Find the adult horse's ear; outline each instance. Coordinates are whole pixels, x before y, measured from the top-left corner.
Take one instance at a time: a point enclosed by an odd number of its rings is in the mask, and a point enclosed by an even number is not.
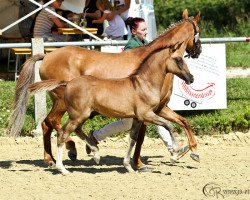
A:
[[[188,19],[189,18],[188,14],[188,10],[186,9],[185,9],[182,14],[182,18],[184,19]]]
[[[194,20],[198,23],[198,22],[200,18],[200,11],[199,11]]]

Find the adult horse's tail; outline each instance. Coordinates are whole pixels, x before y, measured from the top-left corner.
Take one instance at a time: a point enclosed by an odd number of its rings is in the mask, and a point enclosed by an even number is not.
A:
[[[24,64],[20,73],[19,78],[16,85],[15,94],[15,98],[13,107],[13,111],[10,117],[10,119],[8,127],[8,132],[10,135],[15,137],[20,135],[21,128],[22,128],[27,107],[27,104],[29,96],[28,88],[29,84],[30,84],[34,83],[35,71],[35,63],[40,60],[42,60],[45,56],[45,54],[37,54],[28,59]]]

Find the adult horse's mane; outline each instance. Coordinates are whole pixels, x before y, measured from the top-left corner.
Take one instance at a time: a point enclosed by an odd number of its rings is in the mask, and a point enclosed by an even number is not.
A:
[[[156,49],[149,54],[139,63],[139,67],[134,70],[129,76],[130,77],[134,76],[134,75],[138,74],[138,72],[142,70],[145,62],[155,53],[160,51],[163,49],[168,48],[177,44],[182,44],[180,43],[184,42],[187,38],[185,33],[184,38],[183,35],[180,41],[180,38],[174,37],[173,36],[177,33],[172,31],[176,30],[174,29],[181,25],[185,22],[187,22],[187,20],[185,18],[174,23],[171,23],[167,29],[161,34],[147,45],[138,47],[131,50],[138,51],[150,51],[151,47],[153,46],[160,41],[161,41],[162,47]],[[169,40],[165,37],[169,37],[170,38]],[[163,43],[162,41],[167,41]],[[164,40],[161,39],[164,38]],[[176,40],[173,40],[174,39]]]

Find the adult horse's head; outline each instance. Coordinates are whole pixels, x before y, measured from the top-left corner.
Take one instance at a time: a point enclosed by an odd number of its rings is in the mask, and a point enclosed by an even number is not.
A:
[[[194,19],[194,17],[190,17],[189,18],[187,9],[186,8],[183,12],[182,16],[184,20],[192,24],[193,26],[193,32],[194,30],[193,38],[188,41],[186,49],[187,55],[184,57],[198,58],[202,50],[201,49],[201,42],[199,38],[200,34],[200,29],[198,25],[198,24],[200,17],[200,11]]]

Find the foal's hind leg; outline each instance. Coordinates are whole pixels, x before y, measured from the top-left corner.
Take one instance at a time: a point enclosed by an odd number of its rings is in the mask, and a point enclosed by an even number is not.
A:
[[[124,166],[128,171],[129,172],[134,172],[133,168],[132,168],[130,163],[131,155],[132,151],[138,137],[139,130],[141,126],[142,123],[137,120],[138,119],[133,119],[133,123],[129,139],[129,140],[128,144],[129,143],[126,155],[125,156],[123,162]]]
[[[66,111],[64,103],[65,102],[54,93],[51,93],[51,98],[53,102],[53,106],[50,112],[43,122],[42,123],[43,134],[44,150],[44,162],[50,166],[54,165],[55,164],[55,160],[53,157],[51,149],[51,134],[54,128],[57,131],[62,128],[60,122],[62,117]],[[73,153],[74,151],[75,156],[71,156],[76,158],[76,150],[74,141],[69,137],[66,141],[71,141],[71,142],[69,146],[67,142],[67,149],[70,149]]]
[[[57,153],[56,168],[64,175],[68,174],[69,172],[70,171],[66,170],[64,166],[62,161],[63,153],[63,146],[69,136],[71,132],[74,132],[77,127],[81,124],[81,120],[80,118],[76,118],[76,120],[71,120],[69,119],[65,125],[64,125],[62,129],[59,129],[57,133],[58,133],[57,142]]]

